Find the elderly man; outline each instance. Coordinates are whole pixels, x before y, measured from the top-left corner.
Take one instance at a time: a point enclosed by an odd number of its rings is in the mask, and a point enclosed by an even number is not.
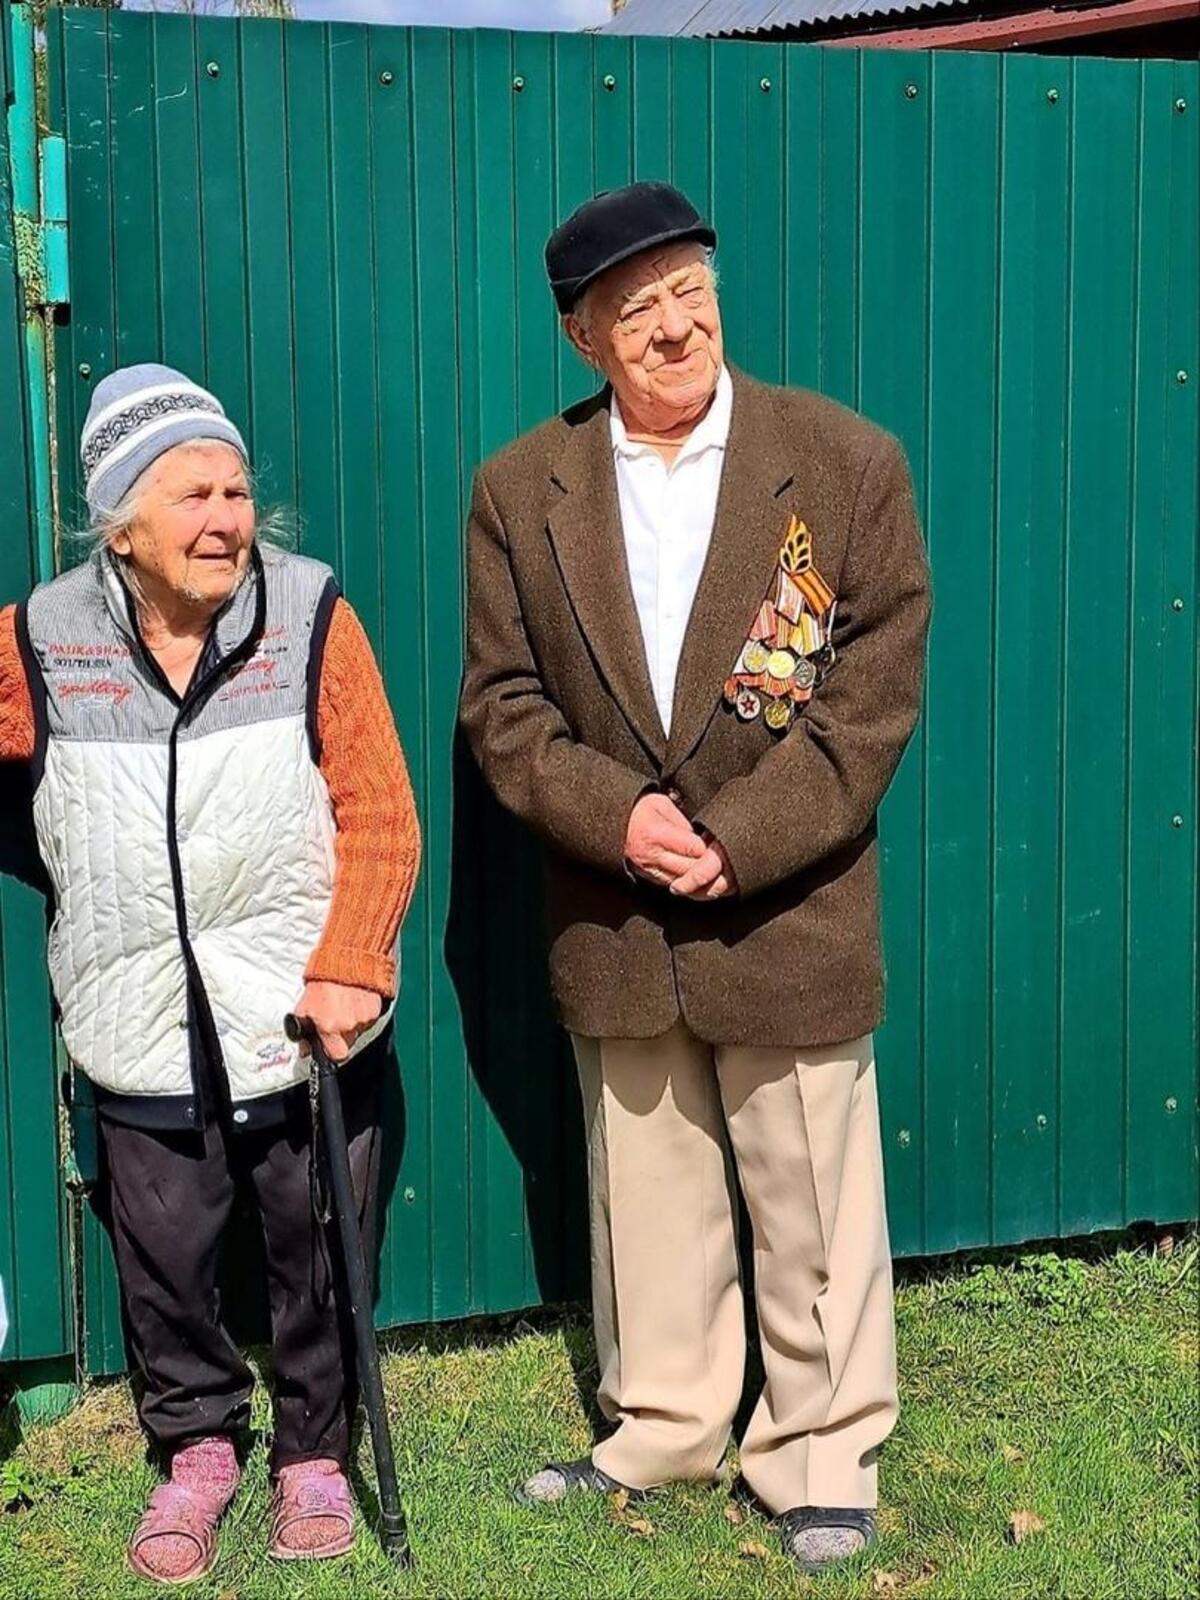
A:
[[[872,1039],[882,1008],[875,815],[918,716],[930,593],[904,455],[889,435],[819,395],[758,384],[727,365],[711,257],[716,235],[680,192],[642,182],[584,203],[549,239],[545,261],[567,338],[607,382],[599,394],[513,443],[478,472],[469,527],[470,619],[461,719],[488,783],[549,844],[550,968],[557,1006],[574,1042],[587,1122],[599,1406],[614,1428],[585,1460],[551,1464],[517,1491],[525,1502],[556,1501],[573,1489],[645,1491],[671,1480],[717,1477],[744,1381],[744,1328],[736,1240],[735,1167],[753,1224],[755,1293],[766,1383],[741,1445],[742,1488],[777,1520],[786,1551],[807,1571],[859,1550],[873,1537],[877,1451],[896,1419],[892,1299]]]
[[[94,548],[87,562],[0,613],[0,758],[33,763],[35,828],[57,901],[48,957],[67,1052],[94,1089],[111,1183],[112,1227],[132,1346],[141,1377],[140,1418],[170,1470],[129,1543],[130,1565],[143,1577],[178,1583],[201,1577],[216,1560],[216,1528],[239,1483],[234,1437],[246,1424],[252,1375],[222,1326],[216,1283],[217,1248],[240,1192],[262,1216],[270,1296],[275,1390],[273,1555],[284,1560],[338,1556],[351,1546],[354,1520],[346,1474],[353,1395],[327,1244],[314,1209],[305,1066],[283,1032],[288,1011],[311,1019],[333,1059],[345,1060],[344,1093],[351,1162],[364,1231],[373,1229],[384,1038],[397,980],[396,941],[418,869],[419,832],[403,757],[369,642],[325,566],[260,542],[245,445],[217,399],[176,371],[144,365],[115,372],[97,387],[83,434],[82,457]]]

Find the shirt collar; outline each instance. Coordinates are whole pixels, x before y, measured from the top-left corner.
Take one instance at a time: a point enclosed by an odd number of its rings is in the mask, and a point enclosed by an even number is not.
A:
[[[727,367],[722,366],[713,401],[708,411],[685,441],[673,465],[696,456],[708,449],[725,450],[731,422],[733,401],[733,386]],[[610,409],[610,428],[614,453],[630,459],[656,453],[651,445],[630,440],[614,393]]]

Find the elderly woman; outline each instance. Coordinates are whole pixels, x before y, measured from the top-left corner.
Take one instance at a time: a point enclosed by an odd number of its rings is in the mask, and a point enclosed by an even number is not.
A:
[[[311,1019],[332,1058],[341,1061],[352,1167],[365,1233],[370,1234],[377,1182],[383,1039],[397,982],[397,936],[417,875],[420,844],[410,782],[368,638],[324,565],[259,542],[245,444],[216,399],[180,373],[156,365],[116,371],[97,387],[82,438],[83,471],[96,547],[89,561],[0,613],[0,758],[32,762],[36,836],[57,897],[48,958],[67,1052],[94,1088],[111,1182],[112,1225],[134,1356],[143,1382],[141,1420],[169,1470],[132,1538],[129,1559],[139,1575],[176,1583],[201,1576],[215,1561],[217,1524],[239,1484],[235,1437],[246,1423],[253,1376],[222,1325],[216,1283],[218,1246],[238,1196],[250,1196],[262,1219],[271,1305],[275,1391],[271,1554],[282,1559],[333,1557],[350,1548],[354,1526],[346,1470],[354,1393],[326,1240],[312,1204],[305,1064],[282,1030],[288,1011]]]

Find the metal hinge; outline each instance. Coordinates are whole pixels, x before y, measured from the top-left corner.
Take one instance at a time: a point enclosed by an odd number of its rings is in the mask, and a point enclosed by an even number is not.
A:
[[[62,135],[44,135],[38,139],[38,193],[40,216],[17,209],[13,215],[18,270],[23,286],[26,306],[29,310],[50,308],[69,304],[69,281],[66,192],[66,145]]]

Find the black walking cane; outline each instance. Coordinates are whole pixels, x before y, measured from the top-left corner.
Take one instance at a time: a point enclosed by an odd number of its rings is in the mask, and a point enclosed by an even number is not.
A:
[[[314,1113],[322,1131],[322,1145],[330,1180],[332,1207],[339,1231],[348,1293],[348,1303],[354,1329],[358,1377],[368,1418],[378,1481],[381,1515],[379,1538],[385,1553],[399,1565],[408,1566],[412,1561],[400,1499],[392,1442],[386,1413],[378,1350],[374,1331],[371,1296],[353,1189],[341,1095],[335,1071],[312,1021],[289,1014],[284,1021],[286,1036],[294,1042],[304,1039],[311,1049]]]

